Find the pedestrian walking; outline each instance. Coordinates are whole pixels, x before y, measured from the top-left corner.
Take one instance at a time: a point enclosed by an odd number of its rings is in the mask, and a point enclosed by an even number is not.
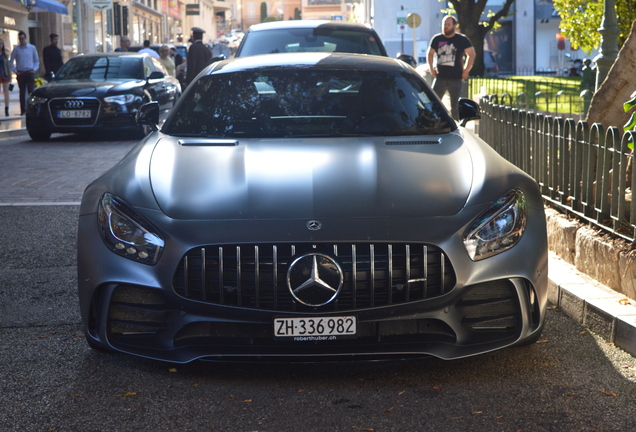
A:
[[[159,61],[163,64],[170,76],[175,77],[175,64],[170,54],[170,47],[167,45],[163,45],[160,47],[159,54],[160,54]]]
[[[442,33],[436,35],[432,38],[427,55],[429,70],[434,79],[433,88],[441,99],[448,92],[450,99],[452,117],[458,120],[458,101],[461,93],[462,81],[467,79],[475,58],[475,51],[469,39],[465,36],[457,32],[457,21],[455,17],[449,15],[442,18]],[[436,56],[436,64],[434,61]]]
[[[144,40],[143,43],[143,48],[138,52],[141,53],[145,53],[150,55],[156,58],[157,58],[161,57],[159,55],[154,49],[150,48],[150,40]]]
[[[186,81],[186,85],[189,85],[196,76],[209,64],[211,57],[211,51],[202,41],[204,30],[197,27],[192,27],[192,38],[193,42],[188,51],[187,60]]]
[[[29,95],[35,88],[35,74],[38,70],[40,65],[39,57],[35,46],[31,44],[27,43],[27,37],[25,31],[20,31],[18,34],[19,45],[15,46],[11,54],[10,62],[12,70],[16,73],[20,96],[20,115],[26,114],[26,100]]]
[[[57,34],[53,33],[49,35],[51,43],[43,49],[43,61],[45,69],[45,73],[44,77],[47,81],[52,79],[63,65],[62,52],[60,48],[58,47],[59,37]]]
[[[127,36],[121,36],[120,41],[120,47],[116,49],[115,48],[115,52],[128,52],[131,44],[131,39]]]
[[[4,96],[5,112],[5,116],[9,117],[9,94],[12,77],[12,73],[10,65],[9,56],[8,52],[5,46],[4,39],[0,38],[0,84]]]

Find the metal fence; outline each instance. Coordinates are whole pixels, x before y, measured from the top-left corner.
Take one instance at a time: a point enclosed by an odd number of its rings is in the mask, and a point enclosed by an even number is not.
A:
[[[544,77],[539,80],[535,77],[531,79],[517,76],[508,78],[472,78],[468,79],[467,96],[472,97],[476,95],[489,95],[493,102],[522,109],[540,111],[548,113],[580,118],[585,116],[593,94],[589,89],[591,83],[583,82],[581,78],[553,77]]]
[[[611,127],[606,130],[599,124],[589,125],[585,122],[497,104],[493,102],[492,97],[481,97],[482,118],[479,123],[479,135],[504,157],[536,179],[546,202],[566,212],[575,214],[588,221],[595,226],[614,233],[625,239],[632,241],[636,240],[636,200],[632,200],[632,191],[636,189],[636,178],[633,174],[633,152],[627,145],[636,134]]]

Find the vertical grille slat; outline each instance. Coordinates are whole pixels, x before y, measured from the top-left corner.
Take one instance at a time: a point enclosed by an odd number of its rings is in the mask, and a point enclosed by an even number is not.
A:
[[[292,262],[305,254],[314,253],[328,255],[338,262],[343,272],[343,287],[336,301],[320,307],[319,311],[343,311],[399,304],[429,299],[448,293],[455,286],[455,274],[448,258],[439,248],[427,244],[381,243],[336,243],[286,244],[216,245],[198,247],[188,252],[183,258],[173,278],[173,288],[176,294],[189,299],[215,304],[265,310],[296,311],[317,311],[295,301],[287,286],[287,271]]]

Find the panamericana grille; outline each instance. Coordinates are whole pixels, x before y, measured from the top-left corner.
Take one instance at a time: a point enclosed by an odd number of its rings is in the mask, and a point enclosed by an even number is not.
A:
[[[322,311],[338,310],[342,311],[404,303],[437,297],[450,291],[455,285],[455,274],[448,259],[439,248],[422,244],[354,243],[319,244],[264,244],[242,245],[212,245],[190,250],[182,259],[173,279],[173,289],[179,295],[189,299],[214,304],[267,310],[294,311],[315,310],[295,302],[287,286],[287,273],[289,265],[298,257],[311,253],[320,253],[331,256],[339,263],[344,273],[344,285],[336,301],[318,308]]]
[[[101,104],[98,98],[83,98],[57,98],[49,101],[49,108],[52,121],[55,126],[91,126],[96,123]],[[90,117],[72,117],[66,118],[61,116],[60,112],[71,113],[78,113],[89,110],[90,112]]]

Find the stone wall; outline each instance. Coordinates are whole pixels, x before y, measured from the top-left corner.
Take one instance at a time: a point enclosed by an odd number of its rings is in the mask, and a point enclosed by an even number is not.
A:
[[[601,283],[631,299],[636,299],[636,250],[632,250],[632,243],[613,237],[601,230],[594,230],[577,220],[569,218],[553,209],[546,207],[546,214],[549,249],[566,262],[573,265],[581,272],[595,279]]]

